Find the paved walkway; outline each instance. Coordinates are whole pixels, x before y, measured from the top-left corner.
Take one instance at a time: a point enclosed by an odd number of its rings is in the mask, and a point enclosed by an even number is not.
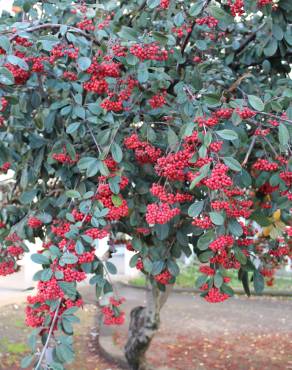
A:
[[[172,293],[161,313],[161,327],[154,339],[149,350],[149,361],[156,367],[165,367],[169,369],[186,370],[211,370],[215,369],[234,370],[277,370],[292,369],[292,321],[291,317],[292,309],[292,299],[288,299],[264,297],[235,297],[225,302],[218,304],[209,304],[197,295]],[[102,332],[106,339],[105,343],[110,351],[114,350],[121,353],[126,340],[128,323],[121,327],[103,328]],[[120,294],[126,298],[125,307],[128,321],[130,311],[134,306],[145,304],[145,291],[121,286],[119,290]],[[88,290],[85,294],[86,299],[91,302],[94,296]]]

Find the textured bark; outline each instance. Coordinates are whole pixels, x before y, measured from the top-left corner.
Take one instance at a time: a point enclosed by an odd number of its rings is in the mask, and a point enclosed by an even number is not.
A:
[[[160,311],[168,297],[172,286],[168,286],[165,292],[161,292],[157,287],[152,287],[147,293],[147,307],[140,306],[136,307],[131,311],[131,315],[129,329],[128,340],[125,347],[125,355],[131,370],[150,370],[151,368],[147,363],[145,355],[157,330],[158,332],[160,321]]]

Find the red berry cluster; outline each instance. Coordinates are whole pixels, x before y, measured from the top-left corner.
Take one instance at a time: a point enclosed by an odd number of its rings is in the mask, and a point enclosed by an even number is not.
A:
[[[63,78],[70,81],[75,81],[77,80],[77,76],[75,72],[67,71],[66,70],[63,74]]]
[[[95,240],[96,239],[102,239],[108,236],[109,235],[109,231],[106,229],[101,229],[101,230],[97,228],[92,228],[87,230],[86,229],[85,235],[89,236],[90,237]]]
[[[4,112],[6,109],[8,105],[8,102],[6,98],[2,97],[1,98],[1,112]]]
[[[40,228],[43,224],[43,222],[37,218],[35,217],[30,217],[28,220],[27,224],[29,228],[35,229]]]
[[[112,15],[108,15],[102,22],[98,24],[97,28],[99,29],[97,30],[101,30],[105,28],[106,27],[108,27],[112,18]]]
[[[16,265],[15,267],[15,262],[12,260],[8,260],[10,261],[4,261],[0,262],[0,276],[5,276],[10,275],[16,272],[17,270]]]
[[[24,253],[24,249],[21,245],[22,241],[15,232],[5,238],[5,242],[0,246],[0,276],[6,276],[14,273],[18,271],[19,267],[16,262],[19,261]],[[1,221],[1,228],[6,228],[6,225]],[[7,242],[9,246],[4,246]],[[16,243],[13,245],[11,245],[11,242]]]
[[[19,36],[15,36],[17,37],[13,38],[13,42],[14,42],[18,45],[20,45],[24,47],[29,47],[33,45],[33,43],[29,41],[25,38]]]
[[[273,4],[273,0],[258,0],[257,2],[257,6],[259,7],[263,7],[270,4]]]
[[[254,117],[256,114],[257,113],[248,108],[245,108],[241,109],[237,108],[236,110],[237,114],[242,118],[240,119],[248,119]]]
[[[245,13],[244,6],[244,1],[242,0],[228,0],[228,4],[230,7],[231,14],[235,17],[236,16],[240,16],[244,14]]]
[[[218,118],[214,116],[214,117],[207,118],[203,117],[199,117],[195,118],[195,123],[197,122],[199,127],[203,127],[205,126],[209,127],[213,127],[220,123]]]
[[[106,216],[106,220],[113,221],[118,220],[123,217],[127,216],[129,211],[127,201],[123,198],[121,194],[114,194],[110,188],[110,186],[107,182],[111,177],[115,176],[115,172],[106,177],[101,175],[99,178],[99,184],[94,198],[98,200],[109,210]],[[124,176],[122,176],[119,185],[121,191],[128,185],[128,179]],[[113,171],[119,171],[117,164],[113,168],[113,162],[112,158],[108,158],[110,159],[106,160],[112,162],[112,167]]]
[[[122,325],[125,321],[125,313],[119,309],[120,305],[125,302],[125,298],[117,299],[117,300],[111,297],[110,302],[108,306],[102,308],[101,310],[104,316],[104,324],[107,325]]]
[[[201,265],[203,266],[200,266],[199,271],[204,274],[208,276],[214,276],[215,274],[215,270],[209,266],[205,265]]]
[[[267,172],[277,171],[279,167],[279,166],[277,163],[273,162],[269,162],[268,160],[264,159],[259,159],[253,164],[252,168],[261,171],[269,171]]]
[[[164,9],[168,9],[168,8],[170,4],[170,0],[160,0],[160,8]]]
[[[52,158],[56,161],[63,164],[67,164],[72,165],[78,162],[79,159],[77,155],[75,156],[77,157],[73,160],[70,156],[70,155],[66,153],[65,148],[64,151],[61,153],[54,153],[52,154]]]
[[[178,38],[182,38],[185,35],[189,34],[192,30],[191,26],[187,24],[184,24],[180,27],[174,27],[172,28],[172,32],[176,34]]]
[[[19,66],[8,63],[4,65],[13,75],[14,77],[14,83],[17,85],[22,85],[26,83],[30,76],[30,73],[27,71],[19,67]]]
[[[165,90],[162,94],[160,94],[154,95],[150,100],[149,98],[149,103],[152,108],[152,109],[156,109],[161,107],[166,104],[166,98],[165,100],[166,92]]]
[[[1,165],[0,170],[2,173],[6,174],[10,168],[11,167],[11,163],[9,162],[5,162],[5,163]]]
[[[115,44],[111,47],[113,48],[111,48],[114,55],[114,56],[119,57],[125,57],[127,54],[127,48],[118,43]]]
[[[269,128],[267,129],[256,129],[254,135],[259,136],[268,136],[266,135],[270,134],[270,130]]]
[[[213,210],[218,211],[224,210],[226,213],[227,217],[232,218],[237,218],[241,217],[245,218],[249,218],[252,212],[251,207],[253,206],[253,202],[250,200],[242,200],[235,198],[229,198],[228,201],[220,201],[216,200],[211,203],[211,206]]]
[[[270,183],[267,182],[264,184],[258,189],[260,193],[264,194],[266,195],[271,194],[276,191],[277,191],[279,187],[278,185],[276,186],[271,186]],[[281,175],[280,176],[281,178]]]
[[[159,274],[154,276],[154,279],[159,283],[165,285],[169,284],[169,282],[172,278],[172,277],[171,273],[167,270],[165,270]]]
[[[214,252],[222,251],[223,250],[227,248],[231,248],[233,246],[234,242],[234,240],[232,236],[226,235],[222,235],[220,236],[212,242],[210,243],[209,248]]]
[[[157,203],[154,203],[147,205],[146,220],[146,222],[150,225],[161,224],[165,224],[180,213],[180,209],[178,208],[171,208],[169,204],[167,203],[163,203],[155,204]]]
[[[198,64],[202,62],[203,61],[201,57],[199,56],[194,56],[193,58],[193,62],[195,63],[199,63]]]
[[[54,47],[51,51],[51,55],[49,59],[50,64],[51,63],[54,63],[56,60],[61,58],[65,56],[67,56],[72,59],[74,60],[78,58],[79,53],[79,49],[74,47],[72,44],[67,45],[63,44],[59,44],[55,46]]]
[[[224,301],[228,299],[229,297],[229,295],[225,293],[222,293],[218,288],[214,287],[212,287],[208,292],[208,294],[204,296],[204,298],[207,302],[212,303],[219,303]]]
[[[223,108],[216,110],[214,114],[220,119],[224,119],[226,120],[230,119],[233,113],[233,109],[229,108]]]
[[[284,171],[279,174],[279,176],[285,183],[288,187],[292,186],[292,172],[290,171]]]
[[[229,169],[226,165],[219,163],[217,163],[211,173],[210,177],[206,179],[203,180],[202,183],[212,190],[217,190],[232,186],[234,184],[233,183],[232,179],[228,176],[227,177],[227,173]]]
[[[156,148],[147,142],[145,142],[140,140],[137,134],[133,134],[127,138],[126,139],[125,137],[124,144],[127,149],[131,149],[134,150],[136,160],[141,163],[145,164],[146,163],[152,163],[152,164],[156,163],[158,159],[161,155],[161,150],[158,148]]]
[[[203,217],[195,218],[193,219],[192,224],[193,225],[199,228],[204,229],[209,229],[213,227],[213,225],[211,220],[209,216],[204,216],[206,217],[201,216]]]
[[[168,53],[166,50],[162,49],[160,45],[157,44],[159,43],[152,43],[148,44],[136,44],[130,47],[130,53],[132,54],[142,61],[149,60],[160,61],[164,61],[168,59]]]
[[[189,194],[185,194],[178,192],[175,194],[167,192],[163,186],[156,183],[153,183],[150,189],[150,192],[161,201],[164,202],[171,204],[177,203],[181,203],[189,201],[193,200],[193,196]]]
[[[196,19],[196,24],[201,25],[205,25],[210,28],[214,28],[218,25],[219,21],[215,18],[211,16],[207,16],[205,17]]]
[[[171,153],[165,156],[158,159],[155,168],[156,171],[159,176],[162,176],[170,180],[174,180],[183,181],[187,179],[186,170],[188,167],[188,162],[191,157],[188,151],[180,151],[176,153]]]
[[[121,112],[119,111],[130,109],[125,107],[124,106],[124,102],[128,101],[130,99],[133,89],[138,85],[138,81],[133,79],[130,77],[126,80],[120,80],[117,85],[126,85],[124,89],[121,89],[119,93],[115,91],[108,91],[108,98],[104,99],[100,105],[102,108],[108,111]]]
[[[89,31],[94,31],[95,29],[95,25],[94,27],[92,19],[89,19],[85,18],[85,19],[81,21],[76,24],[76,27],[82,30]]]
[[[136,231],[137,233],[146,235],[150,233],[150,229],[149,228],[139,227],[135,229],[137,230]]]

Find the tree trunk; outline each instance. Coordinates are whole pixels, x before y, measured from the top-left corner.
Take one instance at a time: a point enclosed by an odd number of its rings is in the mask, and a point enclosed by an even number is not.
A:
[[[145,355],[150,345],[152,339],[159,328],[160,320],[160,311],[167,299],[172,288],[172,285],[166,287],[166,291],[162,292],[156,287],[151,287],[147,292],[147,307],[139,306],[134,308],[131,312],[128,339],[125,348],[125,355],[131,370],[150,370],[151,368],[147,363]]]

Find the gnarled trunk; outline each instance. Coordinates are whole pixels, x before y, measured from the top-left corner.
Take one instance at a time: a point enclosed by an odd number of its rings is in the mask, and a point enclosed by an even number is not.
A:
[[[147,363],[145,355],[150,345],[152,339],[159,328],[160,320],[160,311],[167,299],[172,288],[172,286],[167,286],[166,291],[162,292],[156,287],[152,286],[147,292],[147,306],[145,307],[139,306],[134,308],[131,312],[130,323],[129,327],[128,340],[125,347],[125,355],[131,370],[147,370],[151,369]]]

